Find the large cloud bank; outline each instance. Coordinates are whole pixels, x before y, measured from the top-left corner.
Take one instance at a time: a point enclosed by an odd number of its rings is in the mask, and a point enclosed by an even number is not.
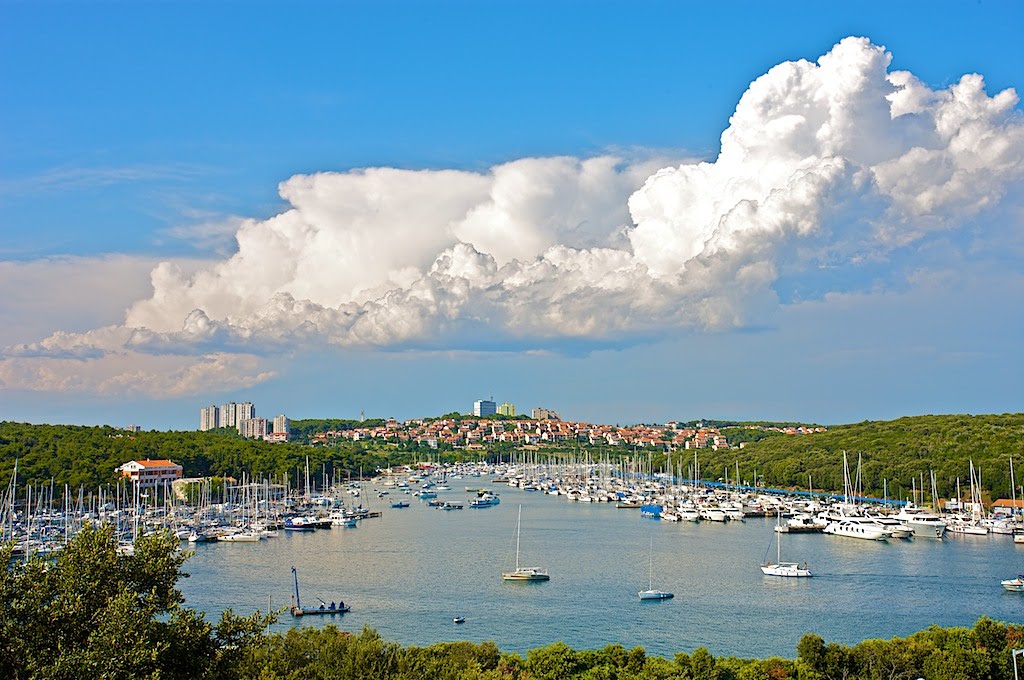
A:
[[[0,385],[40,385],[55,361],[114,366],[104,384],[155,385],[154,390],[188,391],[212,384],[250,384],[269,376],[258,357],[313,345],[446,348],[545,347],[568,341],[622,341],[675,329],[724,330],[757,323],[777,305],[775,286],[781,277],[822,270],[849,268],[935,234],[953,232],[981,219],[1019,219],[1024,175],[1024,125],[1013,89],[989,96],[980,75],[967,75],[947,89],[933,90],[906,71],[889,71],[891,55],[865,38],[846,38],[816,61],[786,61],[751,83],[722,134],[720,155],[713,161],[676,165],[611,157],[521,159],[480,172],[378,168],[291,177],[279,187],[289,209],[269,219],[242,222],[234,255],[191,272],[163,262],[152,271],[153,295],[130,306],[122,324],[85,333],[57,333],[37,343],[10,348],[0,364]],[[146,356],[176,363],[172,388],[161,371],[128,379],[115,367]]]

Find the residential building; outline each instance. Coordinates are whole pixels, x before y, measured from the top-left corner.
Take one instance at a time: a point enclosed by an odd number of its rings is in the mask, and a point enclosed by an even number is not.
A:
[[[286,436],[290,433],[290,420],[283,414],[275,417],[273,421],[273,434],[282,434]]]
[[[552,410],[541,407],[537,407],[532,410],[531,417],[535,420],[561,420],[560,415]]]
[[[473,412],[474,416],[479,417],[493,415],[496,413],[496,403],[492,400],[479,400],[474,403]]]
[[[238,421],[238,431],[244,438],[259,439],[263,439],[268,433],[268,422],[266,418],[249,418]]]
[[[241,423],[242,421],[256,418],[256,413],[254,405],[250,402],[246,402],[236,405],[236,427],[239,433],[242,434]]]
[[[134,460],[124,464],[117,468],[123,477],[129,478],[133,482],[137,482],[141,487],[157,486],[166,482],[173,482],[182,477],[182,466],[175,464],[171,461],[166,459],[154,460],[146,460],[138,461]]]
[[[497,413],[504,416],[513,417],[516,415],[516,409],[514,405],[508,402],[504,402],[499,406],[497,408]]]
[[[220,410],[220,427],[237,427],[239,409],[240,405],[232,401],[222,406]]]
[[[215,404],[201,409],[200,414],[200,431],[206,431],[220,427],[220,410]]]

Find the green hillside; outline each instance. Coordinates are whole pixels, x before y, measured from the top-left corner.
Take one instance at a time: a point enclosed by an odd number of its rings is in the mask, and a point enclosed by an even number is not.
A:
[[[92,487],[115,480],[117,466],[134,459],[170,459],[182,466],[185,477],[210,475],[239,476],[244,472],[258,476],[290,474],[294,481],[297,469],[303,468],[308,455],[311,470],[319,477],[324,465],[328,471],[358,473],[360,468],[369,473],[382,464],[407,462],[408,454],[387,449],[383,444],[368,446],[358,442],[329,447],[313,447],[289,443],[273,444],[236,437],[233,430],[203,432],[187,431],[129,433],[113,428],[0,422],[0,483],[6,484],[18,459],[19,482],[49,483],[52,478],[58,487],[65,485]]]
[[[888,480],[890,497],[909,496],[912,480],[924,475],[926,490],[930,493],[929,470],[934,470],[940,496],[948,498],[956,494],[956,481],[959,476],[966,496],[969,485],[969,460],[981,471],[982,484],[995,498],[1010,496],[1009,465],[1011,454],[1021,467],[1016,475],[1017,491],[1024,481],[1024,413],[995,415],[936,415],[906,417],[890,421],[873,421],[829,427],[828,432],[802,435],[774,436],[748,443],[740,450],[701,451],[699,457],[704,477],[718,477],[727,465],[732,470],[738,460],[742,478],[749,479],[755,469],[768,485],[807,488],[809,474],[816,490],[843,491],[842,456],[845,450],[850,460],[851,474],[855,473],[858,455],[863,459],[862,472],[864,491],[881,498],[884,478]]]

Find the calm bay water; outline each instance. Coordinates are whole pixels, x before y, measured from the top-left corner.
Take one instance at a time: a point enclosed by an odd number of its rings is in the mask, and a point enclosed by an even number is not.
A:
[[[668,656],[704,645],[716,654],[793,657],[800,636],[811,631],[830,641],[853,643],[866,638],[904,635],[931,625],[971,625],[981,615],[1016,623],[1024,622],[1024,595],[1004,592],[998,582],[1024,571],[1024,546],[1015,546],[1008,536],[970,537],[950,536],[941,541],[919,539],[886,543],[818,535],[784,535],[783,559],[809,562],[814,579],[782,579],[763,576],[757,567],[769,546],[774,559],[773,519],[750,519],[742,523],[668,523],[641,517],[638,510],[615,509],[611,504],[582,504],[498,485],[502,503],[492,508],[443,512],[402,494],[369,501],[384,516],[362,521],[357,528],[286,534],[254,544],[199,544],[184,570],[192,575],[180,583],[188,605],[215,615],[226,608],[245,613],[291,603],[291,565],[298,567],[303,605],[343,599],[353,610],[343,616],[294,619],[285,613],[275,628],[333,623],[349,631],[373,626],[388,640],[422,645],[451,640],[496,641],[502,650],[521,652],[559,640],[578,648],[598,648],[610,643],[645,647],[649,653]],[[523,505],[522,564],[547,568],[553,577],[546,583],[505,583],[499,573],[514,565],[516,512]],[[636,591],[647,588],[652,537],[655,587],[676,593],[674,600],[640,603]],[[438,493],[441,500],[464,500],[468,495],[455,485],[451,491]],[[388,499],[411,498],[410,509],[390,509]],[[456,614],[467,617],[464,625],[451,622]]]

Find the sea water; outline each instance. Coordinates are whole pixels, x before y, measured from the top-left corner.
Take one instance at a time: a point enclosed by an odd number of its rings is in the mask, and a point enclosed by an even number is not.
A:
[[[763,576],[757,565],[776,554],[773,518],[751,518],[739,523],[671,523],[643,517],[639,511],[601,503],[569,503],[565,498],[498,486],[502,503],[491,508],[441,511],[411,497],[411,508],[391,509],[389,500],[370,499],[369,506],[383,516],[360,521],[358,527],[288,534],[254,543],[199,543],[183,569],[192,576],[180,582],[188,604],[215,618],[228,607],[240,614],[289,606],[293,590],[291,567],[297,567],[303,607],[342,601],[353,608],[347,615],[295,618],[285,612],[274,627],[335,625],[355,633],[369,625],[390,641],[420,645],[456,640],[495,641],[503,651],[521,652],[560,640],[576,648],[599,648],[611,643],[645,647],[649,654],[668,656],[704,645],[716,654],[794,657],[799,638],[808,631],[842,643],[908,634],[931,625],[971,626],[980,615],[1015,623],[1024,622],[1024,594],[1006,592],[998,582],[1024,572],[1024,548],[1005,536],[948,536],[941,541],[921,538],[883,542],[810,534],[783,535],[782,560],[808,563],[814,578],[792,579]],[[552,580],[538,583],[505,583],[500,572],[514,567],[517,507],[522,504],[520,564],[548,569]],[[653,587],[675,593],[674,600],[641,602],[636,593],[648,588],[653,561]],[[471,495],[457,487],[439,494],[439,500],[467,501]],[[454,616],[465,616],[465,624],[453,624]]]

